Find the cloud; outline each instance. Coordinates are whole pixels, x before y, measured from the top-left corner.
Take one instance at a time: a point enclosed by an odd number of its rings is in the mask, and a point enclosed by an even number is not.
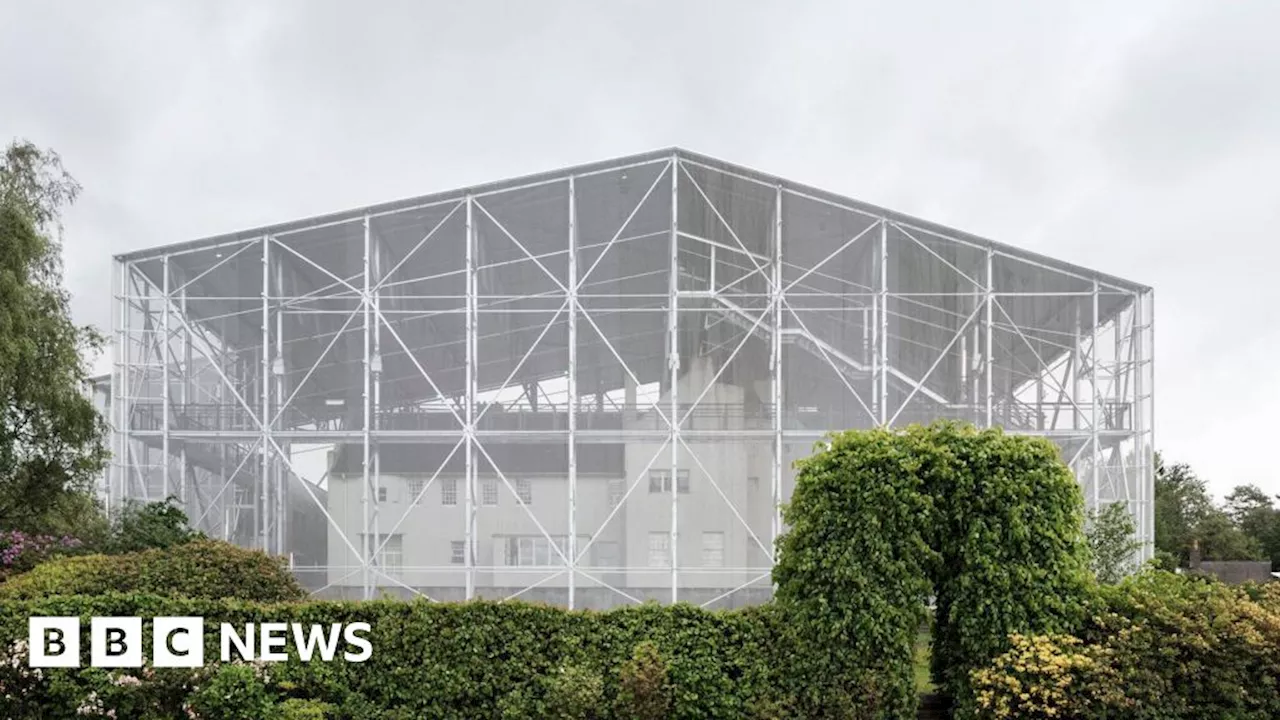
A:
[[[819,3],[656,2],[380,3],[377,14],[349,3],[296,1],[272,3],[10,3],[0,32],[0,137],[21,136],[57,149],[87,190],[67,219],[68,277],[79,320],[110,326],[108,257],[115,253],[659,147],[680,145],[1154,285],[1157,292],[1157,438],[1168,457],[1189,460],[1221,491],[1234,482],[1257,481],[1280,493],[1280,481],[1261,454],[1243,450],[1267,443],[1264,399],[1280,397],[1269,363],[1277,348],[1274,228],[1280,200],[1272,169],[1280,158],[1280,56],[1271,49],[1280,6],[1268,0],[1226,3]]]

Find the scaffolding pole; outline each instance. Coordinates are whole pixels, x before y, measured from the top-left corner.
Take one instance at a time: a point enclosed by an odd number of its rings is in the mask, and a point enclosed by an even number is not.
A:
[[[475,597],[475,567],[476,563],[475,510],[474,420],[475,378],[476,285],[474,253],[476,241],[474,218],[474,198],[469,194],[466,199],[465,271],[466,275],[465,347],[465,472],[465,544],[466,548],[465,565],[465,598],[469,600]]]
[[[577,563],[577,485],[576,422],[578,406],[577,367],[577,249],[576,226],[576,189],[574,176],[568,177],[568,312],[568,394],[569,398],[568,421],[568,537],[567,541],[568,605],[570,609],[575,608],[576,597]]]
[[[254,514],[255,521],[254,530],[259,539],[260,547],[264,552],[269,551],[267,530],[268,483],[271,455],[271,425],[269,412],[270,396],[270,346],[269,342],[270,314],[270,249],[271,237],[263,235],[262,240],[262,261],[261,352],[262,357],[259,383],[260,399],[261,459],[260,472],[255,482],[255,492],[258,496]]]
[[[680,438],[680,420],[678,412],[678,389],[680,361],[678,343],[678,278],[679,274],[678,251],[678,197],[680,160],[678,154],[672,154],[671,221],[669,248],[669,263],[668,360],[670,383],[669,396],[670,418],[670,461],[669,470],[670,492],[670,531],[669,538],[671,597],[672,604],[678,601],[678,516],[678,446]]]
[[[879,398],[879,425],[885,426],[887,422],[888,388],[888,356],[889,342],[888,299],[888,219],[881,218],[880,247],[879,299],[880,309],[879,379],[877,391]]]
[[[170,471],[171,461],[170,437],[171,415],[170,366],[168,349],[170,342],[170,271],[169,256],[165,255],[162,260],[162,328],[163,342],[160,346],[159,360],[162,372],[162,459],[163,463],[162,478],[162,499],[167,500],[170,495],[171,483]]]
[[[993,248],[988,248],[986,254],[986,292],[984,312],[985,339],[984,358],[985,406],[985,427],[992,427],[994,398],[993,389],[994,362],[993,341],[994,326],[993,322],[994,286],[994,276],[993,272],[994,258]]]
[[[782,356],[781,347],[783,290],[781,282],[783,224],[782,220],[783,200],[782,187],[780,183],[775,190],[774,229],[774,252],[772,274],[772,297],[773,327],[770,364],[772,376],[771,391],[773,438],[774,448],[771,471],[771,543],[769,551],[771,557],[776,551],[777,541],[782,532],[781,506],[782,502],[782,460],[784,452],[782,418]],[[864,322],[864,347],[866,339]]]

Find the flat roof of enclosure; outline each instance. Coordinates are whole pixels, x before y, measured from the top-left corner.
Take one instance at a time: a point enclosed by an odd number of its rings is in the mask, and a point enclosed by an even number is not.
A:
[[[678,148],[669,148],[425,195],[198,239],[137,250],[114,256],[119,261],[136,261],[179,252],[197,251],[226,243],[244,241],[268,235],[282,235],[348,223],[368,215],[382,216],[462,199],[469,195],[495,194],[563,179],[567,176],[584,176],[652,163],[676,156],[683,162],[699,164],[723,174],[800,193],[855,212],[888,220],[950,239],[992,248],[1011,257],[1026,259],[1066,273],[1086,275],[1119,290],[1131,292],[1149,291],[1148,286],[945,226],[749,168]]]

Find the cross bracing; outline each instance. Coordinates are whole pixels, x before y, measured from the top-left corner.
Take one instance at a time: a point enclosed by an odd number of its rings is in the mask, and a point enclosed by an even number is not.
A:
[[[292,556],[300,574],[321,594],[363,597],[386,591],[440,598],[530,596],[577,606],[603,606],[651,597],[726,606],[767,598],[773,545],[794,477],[790,465],[828,431],[954,418],[1052,438],[1076,473],[1087,503],[1126,502],[1149,542],[1152,465],[1152,299],[1148,287],[680,150],[667,150],[116,257],[116,363],[112,390],[116,456],[110,498],[178,496],[205,531]]]

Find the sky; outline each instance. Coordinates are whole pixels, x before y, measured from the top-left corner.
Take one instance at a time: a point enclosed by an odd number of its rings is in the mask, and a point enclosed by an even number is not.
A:
[[[108,328],[112,254],[663,147],[685,147],[1155,287],[1155,441],[1167,459],[1190,463],[1218,495],[1247,482],[1280,494],[1280,473],[1271,462],[1272,414],[1280,404],[1280,273],[1280,50],[1274,46],[1280,3],[1273,0],[1042,3],[1008,2],[505,2],[53,2],[0,0],[0,143],[21,137],[58,151],[85,191],[65,219],[66,276],[76,320]]]

